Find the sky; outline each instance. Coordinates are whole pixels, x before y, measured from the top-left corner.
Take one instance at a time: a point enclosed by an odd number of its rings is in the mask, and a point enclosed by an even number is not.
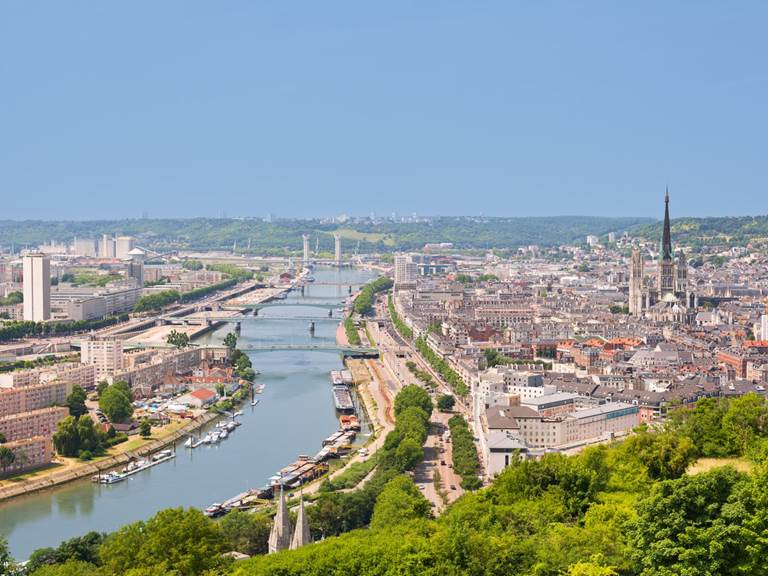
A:
[[[555,215],[662,216],[664,188],[669,185],[672,217],[768,214],[768,43],[766,2],[660,1],[396,1],[133,1],[0,0],[0,219],[88,219],[136,217],[263,216],[301,217],[378,214],[546,216]]]

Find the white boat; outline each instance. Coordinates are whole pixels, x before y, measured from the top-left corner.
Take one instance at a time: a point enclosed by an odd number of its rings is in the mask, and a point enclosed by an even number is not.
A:
[[[238,425],[234,422],[231,422],[227,423],[226,429],[230,432],[234,431],[237,426]]]
[[[192,448],[194,447],[194,440],[192,436],[189,436],[187,440],[183,444],[185,447]]]
[[[259,403],[259,399],[256,399],[251,402],[251,406],[255,406]]]
[[[244,413],[240,410],[239,410],[234,413],[233,417],[242,416],[243,414]]]
[[[203,438],[201,442],[205,444],[210,444],[212,441],[213,437],[212,433],[208,432]]]
[[[100,475],[94,478],[95,481],[101,484],[113,484],[125,480],[126,477],[124,475],[114,471],[111,471],[103,475]]]
[[[223,428],[219,434],[221,440],[222,438],[222,440],[227,438],[229,433],[228,432],[226,428],[224,430]]]

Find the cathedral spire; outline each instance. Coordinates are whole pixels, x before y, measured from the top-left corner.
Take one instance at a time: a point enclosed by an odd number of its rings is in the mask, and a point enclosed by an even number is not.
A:
[[[672,260],[671,232],[670,229],[669,206],[669,201],[668,186],[665,195],[665,210],[663,230],[662,245],[661,256],[662,260]]]
[[[290,550],[294,550],[302,546],[311,542],[310,528],[305,513],[304,503],[302,494],[299,501],[297,517],[293,535],[290,546]]]
[[[273,523],[268,542],[268,549],[270,554],[284,550],[289,548],[291,537],[291,521],[286,504],[283,486],[281,484],[279,499],[277,505],[277,511]]]

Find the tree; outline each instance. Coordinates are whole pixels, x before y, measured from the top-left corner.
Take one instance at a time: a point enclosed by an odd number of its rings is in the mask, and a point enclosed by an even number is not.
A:
[[[16,460],[16,454],[9,448],[5,446],[0,446],[0,467],[2,470],[3,474],[5,474],[10,466],[13,465]]]
[[[86,398],[86,391],[80,386],[76,384],[73,387],[71,392],[66,399],[66,405],[69,409],[69,413],[71,416],[78,417],[88,412],[85,402]]]
[[[96,387],[97,394],[100,398],[103,393],[109,386],[109,382],[103,380],[99,382],[98,382],[96,386]]]
[[[221,554],[227,551],[227,542],[218,524],[205,517],[198,509],[173,508],[160,511],[148,520],[128,525],[107,537],[99,552],[106,574],[126,574],[135,569],[143,569],[142,574],[161,574],[198,575],[222,565]]]
[[[231,357],[235,350],[237,346],[237,342],[238,340],[237,335],[233,332],[229,332],[225,337],[223,342],[229,351],[230,357]]]
[[[438,397],[437,401],[437,405],[438,409],[442,412],[448,412],[452,410],[455,404],[455,400],[454,396],[449,394],[445,394]]]
[[[128,420],[133,413],[133,407],[131,397],[126,395],[124,386],[120,383],[115,383],[107,388],[102,394],[99,400],[99,407],[111,422],[124,422]]]
[[[768,402],[766,398],[753,392],[731,401],[726,414],[722,418],[723,429],[735,451],[742,454],[746,452],[749,446],[755,438],[767,436],[768,432]]]
[[[179,349],[188,347],[190,343],[190,339],[188,334],[184,332],[179,332],[174,329],[169,334],[166,339],[167,343],[174,346]]]
[[[152,427],[150,421],[147,419],[143,419],[140,425],[140,435],[145,438],[151,437],[151,431]]]
[[[417,441],[412,438],[404,438],[399,444],[395,452],[396,465],[398,470],[405,471],[413,469],[423,456],[423,451],[422,447]]]
[[[268,539],[272,522],[270,517],[264,514],[251,514],[234,510],[225,516],[220,522],[221,529],[231,549],[248,555],[265,554],[268,548]]]
[[[16,566],[8,548],[6,539],[0,534],[0,576],[10,575],[15,573]]]
[[[641,576],[664,574],[694,574],[707,576],[745,574],[754,574],[754,570],[745,570],[743,564],[750,558],[748,551],[761,540],[755,533],[742,528],[742,524],[748,520],[749,508],[734,502],[734,496],[742,494],[748,482],[747,477],[727,467],[692,476],[684,476],[678,480],[660,482],[654,485],[650,496],[641,502],[638,508],[638,520],[632,524],[631,535],[634,550],[633,558]]]
[[[0,431],[0,444],[2,444],[6,442],[6,436],[2,433]]]
[[[371,524],[371,528],[394,528],[409,520],[424,518],[429,518],[431,514],[430,504],[418,489],[410,477],[400,474],[388,482],[376,500]]]
[[[56,431],[53,436],[53,443],[58,453],[67,457],[87,455],[86,452],[92,455],[102,453],[106,435],[96,428],[92,419],[87,415],[83,415],[78,418],[71,416],[66,417],[59,422]]]
[[[429,416],[433,409],[432,401],[429,395],[424,389],[416,385],[412,384],[405,387],[396,395],[394,408],[396,417],[408,407],[413,406],[420,408]]]

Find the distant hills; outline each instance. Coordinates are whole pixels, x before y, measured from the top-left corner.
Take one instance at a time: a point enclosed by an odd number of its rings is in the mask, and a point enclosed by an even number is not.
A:
[[[373,221],[366,219],[352,219],[342,224],[316,220],[283,219],[269,222],[260,219],[208,218],[182,219],[143,219],[88,221],[0,221],[0,246],[35,246],[48,241],[71,242],[74,237],[95,239],[104,234],[138,236],[140,245],[157,249],[237,250],[271,254],[297,253],[301,249],[303,232],[311,235],[311,247],[322,252],[332,252],[334,231],[342,236],[345,251],[380,252],[421,249],[426,243],[452,242],[456,249],[512,249],[533,244],[547,246],[584,242],[587,235],[604,236],[610,232],[625,233],[655,239],[660,238],[661,222],[650,218],[624,218],[564,216],[560,217],[438,217],[411,222]],[[693,245],[707,243],[742,245],[756,238],[768,238],[768,216],[727,218],[683,218],[672,221],[675,243]]]

